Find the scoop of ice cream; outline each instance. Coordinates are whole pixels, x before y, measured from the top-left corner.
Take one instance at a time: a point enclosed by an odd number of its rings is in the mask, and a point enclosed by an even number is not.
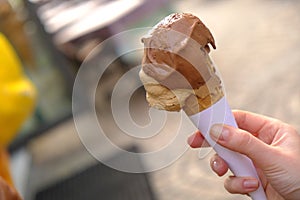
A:
[[[212,69],[207,68],[208,62],[210,62],[207,54],[209,51],[209,44],[211,44],[214,49],[215,45],[214,39],[208,28],[195,15],[184,13],[182,14],[176,13],[170,15],[157,24],[148,35],[141,39],[145,47],[143,62],[143,69],[146,74],[156,79],[161,84],[166,86],[171,89],[184,88],[198,88],[211,78],[212,74]],[[179,76],[186,77],[183,79]]]
[[[147,93],[147,100],[151,106],[160,109],[171,111],[178,111],[183,108],[188,115],[194,114],[202,110],[207,108],[223,96],[220,78],[214,73],[216,72],[208,54],[210,50],[209,45],[210,43],[214,49],[215,47],[214,39],[207,27],[196,17],[190,14],[180,14],[176,13],[170,15],[156,25],[142,40],[145,46],[142,67],[140,74],[140,78],[143,83]]]
[[[140,78],[144,85],[146,92],[146,98],[150,105],[150,106],[161,110],[174,111],[179,111],[183,108],[188,115],[191,115],[201,111],[207,108],[218,100],[223,97],[223,93],[220,80],[216,75],[211,78],[203,85],[196,89],[175,89],[171,90],[164,86],[160,84],[154,79],[151,77],[146,75],[142,69],[139,74]]]

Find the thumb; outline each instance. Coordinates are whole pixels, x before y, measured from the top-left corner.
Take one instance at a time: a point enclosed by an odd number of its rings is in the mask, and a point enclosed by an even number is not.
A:
[[[268,166],[272,165],[272,158],[274,158],[274,150],[272,147],[255,137],[250,133],[246,131],[226,125],[216,124],[211,127],[210,134],[211,138],[219,144],[224,147],[234,151],[238,152],[247,156],[255,163],[255,165],[263,169],[267,168]]]

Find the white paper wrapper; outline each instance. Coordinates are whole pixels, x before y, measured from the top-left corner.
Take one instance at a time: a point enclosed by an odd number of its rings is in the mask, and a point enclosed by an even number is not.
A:
[[[234,152],[219,145],[214,141],[210,138],[209,133],[210,127],[214,124],[226,124],[232,126],[237,127],[236,123],[230,108],[225,97],[224,97],[216,103],[207,109],[189,117],[203,135],[208,142],[214,149],[218,154],[220,156],[226,161],[230,169],[234,174],[236,176],[240,176],[255,177],[259,180],[256,170],[251,160],[246,156],[236,152]],[[266,196],[261,183],[259,189],[254,192],[249,193],[253,200],[267,200]]]

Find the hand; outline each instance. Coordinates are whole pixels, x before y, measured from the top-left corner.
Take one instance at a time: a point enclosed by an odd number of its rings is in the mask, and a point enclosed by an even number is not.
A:
[[[245,155],[251,159],[256,167],[264,189],[269,200],[278,200],[282,199],[291,200],[299,200],[300,196],[300,136],[293,127],[278,120],[252,113],[243,111],[235,111],[234,115],[238,125],[239,129],[230,126],[217,124],[212,127],[210,131],[211,137],[219,144],[227,148]],[[260,183],[253,177],[239,177],[231,176],[224,181],[224,186],[228,192],[233,193],[246,194],[256,190]],[[216,174],[222,176],[228,171],[228,167],[225,161],[216,154],[211,160],[211,167]],[[200,132],[195,132],[188,140],[189,145],[194,148],[209,146]]]
[[[0,177],[0,199],[3,200],[22,200],[22,199],[19,195],[17,191],[5,181],[4,180],[4,179]]]

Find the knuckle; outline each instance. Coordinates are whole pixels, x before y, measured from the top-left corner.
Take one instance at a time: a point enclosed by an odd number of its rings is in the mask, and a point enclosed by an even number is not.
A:
[[[236,138],[238,138],[237,142],[237,146],[240,148],[246,148],[251,147],[252,142],[253,138],[252,136],[245,131],[239,131],[235,134],[239,134],[239,137]]]
[[[230,178],[226,178],[224,182],[224,187],[227,191],[231,193],[232,190]]]
[[[233,185],[235,185],[234,183],[234,179],[233,177],[229,177],[225,179],[224,183],[224,187],[228,192],[233,194],[238,193],[237,189],[238,188]]]
[[[224,187],[229,193],[236,194],[246,194],[247,192],[243,189],[242,185],[242,181],[243,179],[239,177],[231,176],[226,179],[225,179],[224,183]]]

